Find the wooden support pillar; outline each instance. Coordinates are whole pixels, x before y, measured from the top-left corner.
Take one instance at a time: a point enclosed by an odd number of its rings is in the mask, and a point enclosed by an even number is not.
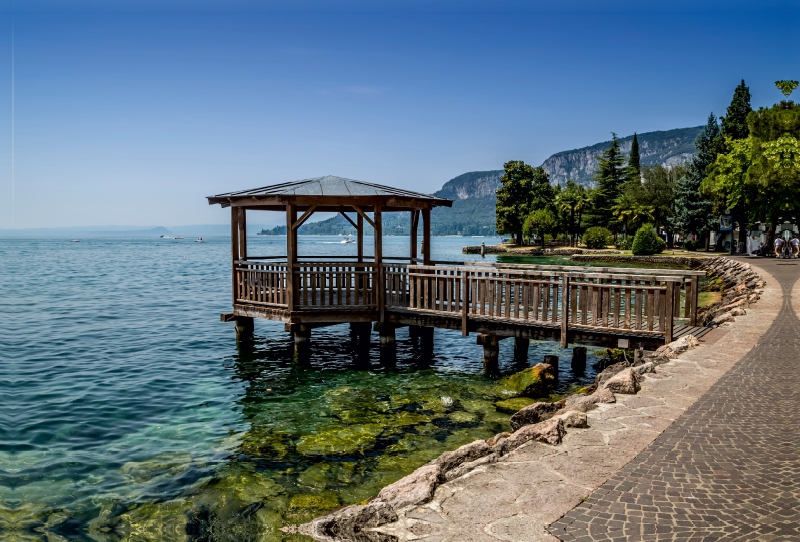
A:
[[[587,359],[587,351],[586,347],[574,347],[571,362],[571,367],[574,373],[582,373],[585,371]]]
[[[310,357],[311,327],[301,324],[294,324],[292,327],[292,334],[294,345],[294,359],[297,361],[307,361]]]
[[[364,220],[360,212],[357,215],[357,261],[361,264],[364,260]]]
[[[430,265],[431,261],[431,247],[430,238],[431,234],[430,213],[431,213],[430,209],[422,209],[423,227],[423,240],[422,249],[423,265]]]
[[[238,237],[239,227],[238,225],[240,208],[231,206],[231,234],[232,264],[232,292],[233,304],[235,304],[238,297],[238,285],[237,262],[239,258],[239,244]]]
[[[234,320],[235,324],[236,335],[237,341],[251,340],[254,332],[254,320],[252,317],[236,316]]]
[[[665,344],[672,342],[674,318],[673,315],[673,310],[675,283],[670,281],[666,283],[666,306],[662,313],[664,316],[665,322],[659,323],[663,326],[665,337]]]
[[[370,345],[371,331],[372,325],[368,322],[350,322],[350,332],[354,345],[358,349],[368,349]]]
[[[417,233],[419,222],[419,218],[420,214],[419,210],[411,210],[410,231],[410,262],[413,266],[416,262],[418,252],[417,241]]]
[[[485,371],[489,373],[497,372],[499,369],[499,339],[496,335],[484,334],[479,334],[477,338],[477,343],[483,346],[483,362]]]
[[[554,355],[545,355],[543,362],[552,366],[554,370],[556,381],[558,380],[559,368],[559,357]]]
[[[246,225],[246,209],[241,206],[239,214],[238,230],[239,248],[239,259],[247,259],[247,248]]]
[[[396,361],[396,354],[397,350],[396,345],[396,325],[384,322],[376,325],[379,335],[380,357],[382,364],[394,364]]]
[[[373,271],[373,286],[374,294],[378,307],[379,322],[383,322],[384,319],[385,299],[386,288],[382,266],[382,210],[380,204],[376,204],[374,208],[374,261],[375,267]]]
[[[514,339],[514,358],[517,363],[523,363],[527,364],[528,358],[528,353],[530,344],[530,340],[526,338],[516,337]]]
[[[568,328],[570,304],[569,291],[570,290],[569,283],[569,277],[566,273],[562,275],[561,300],[561,324],[560,343],[562,348],[566,348],[568,344]],[[555,316],[556,307],[553,310]]]
[[[295,271],[295,266],[297,262],[297,235],[296,230],[292,227],[297,219],[297,213],[295,205],[290,203],[286,207],[286,214],[287,272],[287,293],[288,311],[293,312],[299,292],[297,274]]]
[[[434,327],[419,327],[418,334],[420,341],[422,347],[432,349],[434,345]]]

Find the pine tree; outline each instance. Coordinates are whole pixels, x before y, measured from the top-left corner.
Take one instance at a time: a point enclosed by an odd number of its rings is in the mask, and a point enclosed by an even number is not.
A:
[[[745,139],[749,134],[749,129],[747,123],[747,115],[753,111],[750,103],[751,97],[749,89],[742,79],[741,84],[736,87],[731,103],[728,107],[726,116],[720,119],[722,124],[721,135],[734,140]]]
[[[688,164],[686,174],[679,179],[676,184],[676,193],[673,216],[671,222],[675,229],[685,234],[704,234],[712,228],[715,222],[713,214],[712,202],[702,198],[699,192],[700,184],[706,176],[708,166],[714,162],[719,144],[720,129],[713,112],[708,119],[707,124],[695,140],[696,154]]]
[[[531,211],[531,192],[534,179],[534,168],[522,161],[510,161],[504,164],[505,173],[500,179],[502,187],[497,190],[496,211],[496,222],[497,232],[503,234],[513,234],[518,244],[522,245],[523,227],[524,223]]]
[[[616,134],[612,132],[612,141],[609,147],[598,159],[598,165],[593,178],[597,183],[594,193],[592,208],[590,212],[589,221],[592,225],[606,227],[616,233],[619,228],[619,221],[615,220],[613,208],[622,191],[623,186],[626,181],[626,172],[624,166],[624,159],[619,147],[619,141]]]

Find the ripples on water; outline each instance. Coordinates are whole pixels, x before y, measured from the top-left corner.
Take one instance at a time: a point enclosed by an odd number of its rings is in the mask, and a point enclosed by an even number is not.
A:
[[[66,239],[0,239],[0,347],[4,361],[0,367],[0,538],[7,540],[307,540],[278,530],[283,525],[302,522],[341,505],[359,502],[446,450],[506,429],[509,415],[496,410],[494,402],[505,397],[493,379],[483,375],[480,345],[456,332],[436,330],[433,356],[423,353],[403,329],[397,332],[398,358],[394,367],[380,365],[375,336],[368,358],[353,353],[347,325],[314,330],[310,368],[291,362],[291,339],[280,324],[257,320],[254,344],[237,351],[232,324],[219,323],[219,314],[230,310],[229,240],[221,237],[199,244],[190,240],[86,238],[75,244]],[[569,352],[552,343],[531,343],[530,361],[535,364],[547,353],[561,356],[562,388],[592,379],[591,368],[582,378],[569,372]],[[300,250],[336,254],[355,250],[323,238],[301,238]],[[434,257],[460,261],[463,239],[433,239]],[[250,238],[250,253],[281,253],[282,238]],[[501,345],[501,373],[514,373],[510,340]],[[386,253],[403,254],[408,238],[386,238]]]

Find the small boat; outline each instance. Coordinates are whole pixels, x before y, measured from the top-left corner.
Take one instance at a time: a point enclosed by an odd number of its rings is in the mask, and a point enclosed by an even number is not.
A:
[[[204,242],[203,238],[201,237],[200,237],[194,242],[198,242],[200,243]]]
[[[75,242],[81,242],[77,239],[73,239],[69,242],[77,243]]]
[[[164,238],[164,235],[160,235],[160,238]]]
[[[350,243],[355,243],[355,240],[348,236],[348,237],[341,241],[339,242],[347,244]]]
[[[174,238],[174,239],[179,240],[183,239],[185,238],[181,236],[177,236],[175,237]]]

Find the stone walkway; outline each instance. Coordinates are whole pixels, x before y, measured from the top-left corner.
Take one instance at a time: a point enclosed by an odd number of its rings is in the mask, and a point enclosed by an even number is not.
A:
[[[791,458],[796,450],[784,444],[797,440],[794,431],[798,418],[800,372],[794,373],[792,362],[800,337],[800,325],[790,308],[788,291],[800,266],[767,261],[762,276],[768,283],[759,301],[732,324],[724,324],[701,338],[700,345],[648,374],[638,395],[618,395],[616,404],[604,404],[588,413],[589,428],[570,428],[562,444],[555,446],[531,442],[496,460],[439,486],[430,502],[398,511],[398,521],[374,529],[377,540],[433,542],[553,542],[579,540],[786,540],[757,533],[797,529],[796,497]]]
[[[632,461],[593,492],[587,499],[549,527],[549,532],[562,541],[757,541],[800,540],[800,356],[800,323],[792,307],[792,288],[800,272],[800,263],[782,260],[758,260],[757,265],[780,282],[783,296],[779,314],[758,343],[672,424]],[[725,339],[716,344],[725,349]]]

